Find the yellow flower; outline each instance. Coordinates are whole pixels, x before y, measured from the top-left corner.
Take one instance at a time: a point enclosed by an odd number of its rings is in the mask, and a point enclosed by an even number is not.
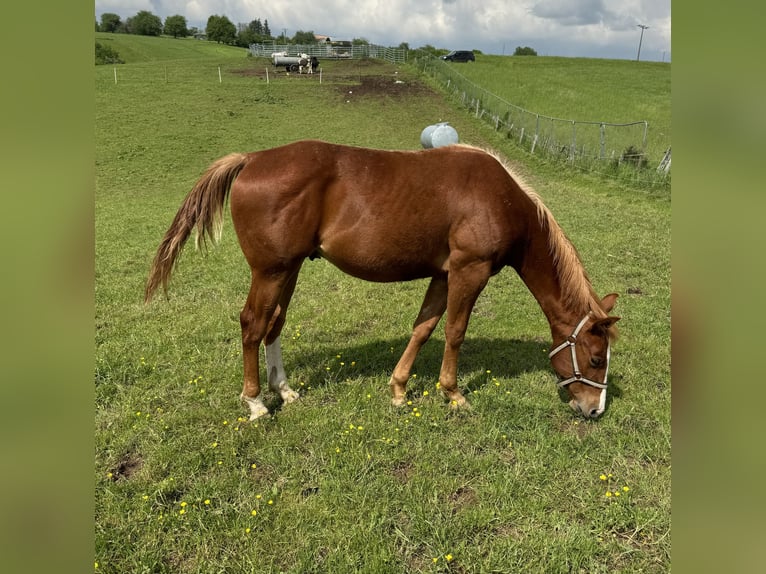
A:
[[[433,559],[432,557],[432,561],[433,563],[437,563],[439,559],[438,557],[434,557]]]
[[[445,560],[448,561],[448,562],[453,560],[453,556],[450,554],[446,554],[445,556]]]
[[[245,533],[248,534],[252,531],[251,530],[249,527],[245,529]]]
[[[273,505],[273,500],[269,499],[271,500],[268,500],[267,504],[269,505]]]
[[[254,508],[251,512],[252,517],[257,515],[257,512]]]
[[[623,486],[622,489],[624,492],[628,492],[630,490],[628,486]]]
[[[425,390],[423,393],[423,395],[424,397],[429,395],[429,391]]]
[[[211,502],[210,499],[206,499],[204,502],[205,505],[210,505]]]
[[[600,480],[605,481],[607,480],[607,476],[603,474],[602,473],[599,477]]]
[[[187,506],[187,502],[183,501],[180,504],[180,505],[182,508]]]
[[[619,491],[615,491],[614,494],[615,497],[619,497],[620,496],[620,492]]]
[[[608,491],[605,494],[605,495],[607,498],[611,498],[612,497],[612,493]]]

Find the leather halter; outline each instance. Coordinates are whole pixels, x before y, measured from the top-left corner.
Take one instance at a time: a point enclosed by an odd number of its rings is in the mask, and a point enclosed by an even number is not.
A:
[[[573,367],[573,376],[559,381],[557,384],[560,387],[564,387],[574,382],[584,383],[600,389],[606,389],[610,358],[610,346],[608,342],[607,345],[606,370],[604,374],[603,384],[583,377],[578,365],[575,347],[576,338],[584,325],[592,314],[589,312],[578,324],[571,335],[566,340],[549,352],[549,358],[553,358],[557,353],[568,347],[570,348]]]

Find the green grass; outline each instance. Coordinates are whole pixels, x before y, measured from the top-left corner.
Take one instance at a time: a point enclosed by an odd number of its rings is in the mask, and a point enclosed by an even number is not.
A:
[[[667,196],[649,194],[601,178],[566,172],[529,156],[421,84],[412,67],[356,62],[326,62],[324,80],[271,73],[269,85],[261,74],[266,62],[233,54],[216,58],[164,60],[160,57],[119,67],[116,86],[111,65],[96,68],[95,558],[99,572],[667,572],[670,568],[670,203]],[[302,399],[253,424],[242,424],[239,315],[250,277],[229,222],[221,243],[205,254],[186,249],[171,286],[169,299],[142,305],[142,288],[152,256],[182,199],[210,161],[226,153],[259,149],[306,137],[385,148],[418,148],[421,129],[437,121],[450,121],[465,142],[491,146],[505,153],[543,197],[580,252],[599,294],[617,290],[622,337],[614,349],[608,410],[598,422],[576,419],[558,394],[545,351],[550,343],[548,326],[534,299],[510,269],[494,278],[478,301],[461,358],[460,384],[474,408],[453,414],[435,390],[443,342],[441,329],[420,354],[409,386],[412,405],[391,408],[386,381],[407,341],[426,283],[372,284],[347,277],[322,260],[305,263],[283,335],[284,362]],[[365,91],[365,80],[402,79],[412,92]]]
[[[180,38],[158,37],[96,32],[94,40],[114,49],[127,64],[179,60],[196,60],[214,58],[242,58],[248,53],[248,49],[189,38]]]
[[[619,156],[631,145],[637,149],[643,149],[652,169],[657,166],[671,145],[670,64],[652,62],[550,57],[509,57],[480,55],[474,64],[440,64],[438,68],[452,71],[504,101],[527,111],[525,115],[484,94],[470,94],[481,99],[483,105],[501,116],[506,125],[524,126],[529,134],[539,130],[541,138],[551,137],[568,144],[572,139],[572,121],[597,123],[593,125],[578,123],[576,141],[588,148],[588,155],[600,154],[600,124],[629,124],[635,122],[647,122],[646,135],[644,124],[623,127],[605,126],[605,152],[609,158],[614,151]],[[600,171],[609,172],[608,168],[592,166]],[[542,116],[537,126],[536,113]],[[550,121],[547,117],[566,121]],[[462,84],[455,81],[453,88]]]

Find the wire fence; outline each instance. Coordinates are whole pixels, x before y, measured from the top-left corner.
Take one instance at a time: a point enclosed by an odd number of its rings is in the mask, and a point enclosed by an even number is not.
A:
[[[303,54],[316,57],[321,60],[326,59],[341,60],[345,59],[376,58],[383,59],[392,63],[406,63],[408,50],[401,48],[394,48],[381,46],[373,44],[357,45],[339,45],[327,43],[307,44],[302,45],[267,43],[252,44],[249,48],[252,55],[258,57],[271,57],[271,53],[280,52],[288,56],[296,56]]]
[[[626,123],[583,121],[552,117],[522,108],[490,92],[472,82],[441,60],[429,57],[412,62],[417,68],[440,83],[450,97],[457,101],[476,117],[490,124],[496,131],[501,132],[531,153],[545,156],[549,160],[565,162],[586,170],[626,175],[631,179],[645,180],[650,183],[663,182],[670,174],[670,146],[665,150],[648,150],[649,125],[647,121],[637,121]]]

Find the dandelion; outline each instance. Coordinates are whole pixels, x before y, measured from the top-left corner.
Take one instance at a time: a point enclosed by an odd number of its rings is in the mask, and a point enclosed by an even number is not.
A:
[[[437,563],[439,559],[438,557],[433,557],[432,560],[433,563]]]
[[[263,497],[262,496],[261,494],[257,494],[256,497],[257,500],[259,500]]]
[[[142,499],[146,501],[147,500],[149,499],[149,496],[145,494],[145,495],[142,496]]]
[[[340,453],[341,451],[342,450],[338,447],[336,447],[335,451],[336,453]]]
[[[429,396],[429,391],[425,390],[423,393],[423,395],[424,397]]]
[[[273,505],[273,500],[269,499],[267,503],[269,505]]]
[[[452,561],[453,560],[453,556],[450,554],[446,554],[445,556],[445,560],[448,562]]]
[[[218,443],[217,442],[213,442],[211,445],[212,448],[216,448],[218,445]]]
[[[182,515],[186,513],[186,510],[185,509],[181,509],[179,512],[179,515]]]
[[[603,474],[602,473],[599,477],[599,478],[601,481],[605,481],[607,480],[607,476]]]
[[[254,508],[251,512],[251,516],[256,516],[257,514],[257,512]]]
[[[211,502],[210,499],[205,499],[204,502],[205,505],[210,505]]]
[[[106,477],[111,479],[113,477],[113,473],[111,472],[107,472]]]
[[[184,508],[188,505],[188,503],[184,501],[183,500],[180,504],[181,507]]]
[[[605,495],[607,498],[611,498],[612,497],[612,493],[609,491],[608,490],[605,494]]]
[[[438,382],[435,385],[436,390],[441,388],[441,384],[442,383]]]
[[[97,569],[99,568],[99,563],[97,562],[95,562],[94,568]]]
[[[223,465],[223,461],[218,461],[217,464],[220,465],[218,466]]]
[[[252,531],[251,530],[249,527],[245,529],[245,533],[248,534]]]
[[[628,486],[623,486],[622,489],[624,492],[628,492],[630,490]]]
[[[614,494],[615,497],[619,497],[620,496],[620,492],[619,491],[615,491]]]
[[[251,464],[251,469],[256,469],[257,467],[258,466],[254,463]]]
[[[228,425],[228,423],[229,425],[228,420],[224,420],[223,423],[224,426]]]

